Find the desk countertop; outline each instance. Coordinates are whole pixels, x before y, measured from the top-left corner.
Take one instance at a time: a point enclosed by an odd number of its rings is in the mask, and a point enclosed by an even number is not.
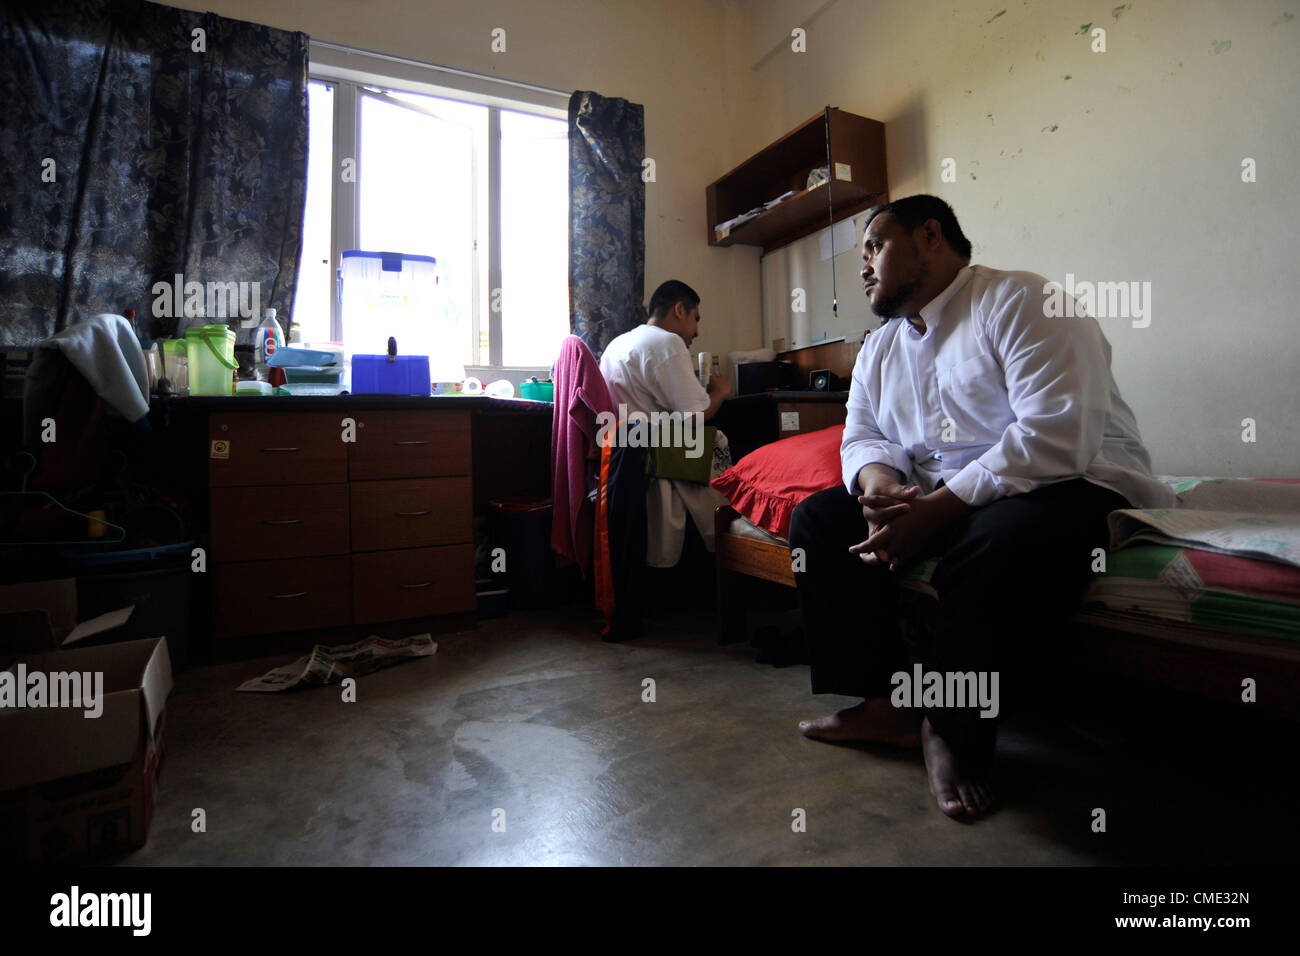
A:
[[[824,392],[808,390],[769,390],[761,392],[738,396],[730,396],[723,404],[734,402],[754,402],[762,400],[790,401],[829,402],[843,404],[847,402],[848,391],[836,392]]]
[[[543,415],[550,416],[553,410],[552,403],[518,399],[501,399],[478,396],[431,396],[427,397],[367,394],[345,394],[337,396],[199,396],[153,398],[154,406],[165,404],[176,410],[216,412],[246,411],[251,412],[369,410],[436,410]]]

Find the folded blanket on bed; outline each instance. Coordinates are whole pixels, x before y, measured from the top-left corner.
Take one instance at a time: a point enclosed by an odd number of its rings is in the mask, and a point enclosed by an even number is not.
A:
[[[1124,613],[1140,613],[1157,618],[1261,636],[1300,641],[1300,569],[1282,564],[1192,549],[1142,544],[1111,553],[1105,573],[1095,576],[1085,601]]]
[[[1236,478],[1157,476],[1159,480],[1174,488],[1178,501],[1178,508],[1214,511],[1284,513],[1300,512],[1300,479]]]
[[[1109,515],[1111,551],[1140,541],[1278,562],[1300,567],[1300,481],[1286,480],[1201,478],[1165,478],[1178,494],[1178,509],[1123,509]]]
[[[1300,567],[1300,513],[1284,514],[1177,510],[1125,510],[1113,512],[1109,517],[1112,551],[1141,541],[1181,547],[1191,547],[1214,552],[1273,561]]]

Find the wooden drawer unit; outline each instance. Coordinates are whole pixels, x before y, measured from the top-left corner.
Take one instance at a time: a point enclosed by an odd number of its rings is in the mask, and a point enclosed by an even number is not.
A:
[[[339,402],[337,411],[283,411],[263,405],[258,411],[212,412],[209,417],[210,524],[216,636],[224,638],[471,612],[475,609],[471,410],[454,402],[433,408],[367,410]],[[498,439],[498,444],[513,450],[515,441]],[[344,425],[349,418],[356,425],[349,435]]]
[[[356,441],[347,444],[349,478],[353,480],[365,479],[420,477],[470,474],[471,450],[470,412],[466,411],[413,411],[358,412],[353,416],[357,422]]]
[[[472,520],[470,504],[470,480],[466,475],[456,477],[360,481],[350,484],[352,551],[363,552],[468,542],[472,540]]]
[[[351,559],[346,555],[221,564],[216,567],[216,633],[218,637],[234,637],[318,627],[331,627],[350,620],[352,607]]]
[[[310,483],[341,483],[347,480],[348,453],[343,438],[342,415],[323,413],[238,412],[212,414],[209,423],[209,481],[211,486],[246,486]]]
[[[345,483],[328,485],[215,487],[211,489],[212,528],[211,536],[213,551],[223,561],[240,561],[342,554],[350,552],[348,487]]]
[[[473,561],[473,546],[467,543],[449,546],[352,554],[352,589],[353,619],[357,624],[469,611],[475,608]]]

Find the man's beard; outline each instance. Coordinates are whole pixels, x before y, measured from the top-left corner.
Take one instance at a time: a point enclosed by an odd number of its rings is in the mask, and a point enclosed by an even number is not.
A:
[[[878,301],[871,301],[871,309],[876,316],[886,320],[901,315],[905,304],[915,295],[928,278],[929,267],[928,263],[920,263],[911,279],[893,294]]]

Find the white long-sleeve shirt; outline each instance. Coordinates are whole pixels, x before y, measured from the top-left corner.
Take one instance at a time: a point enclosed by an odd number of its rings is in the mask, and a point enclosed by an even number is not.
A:
[[[601,371],[616,403],[625,404],[629,412],[679,412],[691,414],[707,411],[710,402],[708,394],[693,371],[689,351],[683,339],[677,334],[647,323],[636,327],[609,342],[600,359]]]
[[[845,486],[857,495],[856,477],[865,464],[881,463],[894,467],[929,494],[941,480],[958,498],[975,507],[1042,486],[1081,477],[1119,493],[1137,508],[1174,507],[1173,490],[1151,477],[1149,456],[1140,438],[1135,417],[1119,392],[1110,368],[1111,348],[1095,319],[1088,317],[1050,317],[1046,310],[1048,280],[1030,272],[1009,272],[973,265],[961,269],[951,284],[920,312],[927,329],[922,336],[906,319],[896,318],[868,335],[854,367],[841,454]]]
[[[615,402],[627,407],[625,411],[649,414],[660,412],[704,413],[711,403],[707,391],[694,374],[685,341],[675,333],[645,323],[611,340],[602,355],[600,367]],[[727,500],[710,486],[683,481],[651,479],[647,490],[648,530],[647,564],[653,567],[673,567],[680,559],[685,539],[687,514],[691,516],[709,551],[714,551],[714,511]]]

